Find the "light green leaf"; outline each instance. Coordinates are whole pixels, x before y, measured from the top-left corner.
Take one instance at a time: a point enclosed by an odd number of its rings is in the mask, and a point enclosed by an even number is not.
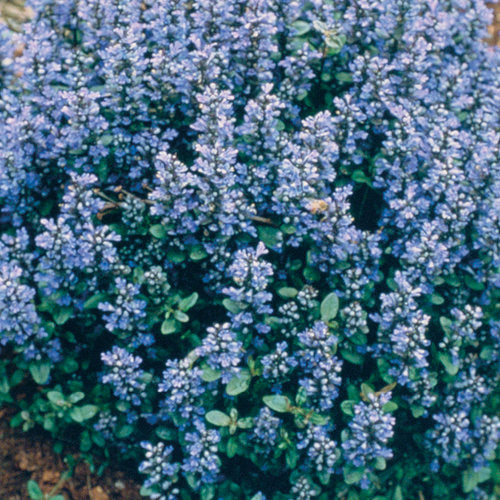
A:
[[[445,368],[446,372],[450,375],[454,376],[458,373],[459,367],[458,365],[454,365],[452,362],[450,355],[446,353],[441,352],[439,353],[438,354],[438,358],[441,362]]]
[[[288,412],[290,407],[289,399],[285,396],[281,395],[269,395],[263,397],[263,401],[268,407],[277,412]]]
[[[178,323],[173,319],[167,319],[162,322],[161,329],[161,333],[164,335],[168,335],[176,332]]]
[[[487,467],[483,467],[477,471],[475,471],[471,468],[463,472],[462,479],[463,490],[466,494],[470,492],[480,483],[486,481],[491,478],[491,469]]]
[[[189,321],[189,316],[185,313],[179,310],[174,311],[174,315],[175,319],[183,323],[185,323]]]
[[[71,317],[73,314],[73,308],[71,307],[60,307],[53,312],[52,315],[56,324],[61,325],[65,324]]]
[[[226,386],[226,393],[231,396],[235,396],[240,394],[244,392],[249,388],[251,380],[251,375],[249,371],[250,370],[242,369],[237,375],[233,376]]]
[[[166,238],[167,234],[165,227],[161,224],[157,224],[150,226],[149,231],[151,235],[158,239],[162,239]]]
[[[298,295],[298,290],[294,288],[290,287],[283,287],[278,290],[278,294],[283,298],[294,298]]]
[[[391,413],[398,409],[398,404],[392,401],[390,401],[388,402],[382,406],[382,410],[386,413]]]
[[[187,311],[190,309],[197,303],[199,296],[197,292],[193,292],[192,294],[187,297],[186,297],[180,301],[178,305],[179,309],[183,311]]]
[[[221,377],[221,373],[219,370],[215,370],[210,367],[206,365],[202,367],[203,371],[201,376],[202,380],[206,381],[207,382],[211,382],[217,380]]]
[[[90,419],[95,416],[98,411],[98,407],[94,405],[85,405],[81,407],[75,407],[71,410],[70,415],[72,419],[76,422],[81,423],[86,420]]]
[[[77,392],[73,393],[69,396],[68,401],[73,404],[77,403],[78,402],[84,398],[85,396],[83,392]]]
[[[204,248],[200,245],[199,245],[197,246],[196,246],[190,251],[189,256],[190,259],[196,262],[203,259],[207,257],[208,255]]]
[[[363,477],[363,469],[350,469],[346,468],[343,472],[344,474],[344,478],[345,482],[349,485],[358,483]]]
[[[55,405],[59,406],[63,406],[66,402],[64,395],[61,392],[57,391],[50,391],[47,393],[47,397],[51,403],[52,402]]]
[[[295,36],[299,37],[304,35],[310,31],[311,27],[309,23],[305,21],[299,20],[296,21],[292,23],[292,28],[294,29],[293,36]]]
[[[242,308],[241,308],[239,303],[228,298],[225,298],[222,302],[223,305],[229,312],[233,314],[237,314],[242,311]]]
[[[116,436],[120,439],[124,439],[131,435],[134,430],[134,426],[126,424],[126,425],[119,426],[116,432]]]
[[[254,421],[252,417],[246,417],[239,419],[237,422],[237,427],[243,429],[249,429],[253,427],[254,423]]]
[[[440,294],[434,293],[431,296],[431,303],[435,305],[442,305],[445,301],[443,297]]]
[[[99,143],[104,146],[108,146],[112,143],[113,139],[113,136],[110,134],[104,134],[106,135],[102,135],[99,140]]]
[[[448,317],[441,316],[439,319],[441,327],[446,335],[451,335],[453,331],[452,328],[453,323],[451,319],[447,318]]]
[[[373,184],[372,183],[371,179],[361,170],[356,170],[352,173],[351,177],[354,182],[359,183],[363,183],[369,185]]]
[[[339,307],[339,300],[336,294],[332,292],[325,297],[321,303],[320,310],[321,315],[321,319],[325,322],[327,322],[335,318],[337,314]]]
[[[340,353],[342,357],[342,358],[351,363],[358,365],[362,365],[364,361],[363,357],[360,354],[349,351],[345,349],[340,349]]]
[[[51,365],[48,363],[40,363],[36,362],[38,363],[33,363],[29,365],[29,370],[35,382],[40,385],[47,383],[50,375]]]
[[[208,412],[205,416],[206,420],[212,424],[218,426],[224,427],[230,425],[231,421],[230,417],[226,414],[218,410],[213,410]]]
[[[345,72],[339,72],[335,74],[335,78],[339,81],[343,83],[351,83],[353,80],[353,76],[351,73]]]
[[[31,500],[43,500],[44,495],[42,491],[37,482],[33,480],[29,480],[27,484],[27,489],[29,496]]]
[[[356,402],[352,400],[346,400],[342,402],[340,406],[343,413],[350,416],[354,416],[354,406]]]
[[[108,298],[108,295],[105,293],[97,293],[89,298],[84,304],[83,307],[86,310],[96,308],[101,302],[105,302]]]

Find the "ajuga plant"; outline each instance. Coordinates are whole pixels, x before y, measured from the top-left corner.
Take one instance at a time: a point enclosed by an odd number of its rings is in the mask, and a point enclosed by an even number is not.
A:
[[[30,2],[35,14],[20,34],[1,33],[0,178],[0,401],[20,408],[12,424],[42,427],[62,443],[72,439],[87,456],[132,467],[143,480],[142,494],[153,499],[338,499],[495,498],[495,453],[500,431],[498,415],[499,345],[500,54],[482,42],[492,15],[482,0],[39,0]]]

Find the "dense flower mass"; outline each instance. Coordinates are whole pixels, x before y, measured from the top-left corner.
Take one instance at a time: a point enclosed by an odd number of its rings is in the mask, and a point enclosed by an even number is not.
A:
[[[39,423],[57,438],[80,433],[81,452],[134,463],[144,482],[142,493],[151,499],[311,499],[492,498],[498,440],[499,325],[500,53],[482,42],[492,13],[480,0],[30,0],[34,15],[19,34],[0,26],[0,400],[18,404],[26,428]],[[25,399],[15,397],[21,380]]]

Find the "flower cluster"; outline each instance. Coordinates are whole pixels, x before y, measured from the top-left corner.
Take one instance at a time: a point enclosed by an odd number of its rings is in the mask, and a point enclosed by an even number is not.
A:
[[[483,44],[490,13],[482,0],[86,0],[27,0],[35,15],[17,34],[0,25],[0,401],[16,402],[18,383],[26,395],[18,420],[38,423],[58,437],[79,432],[81,451],[136,464],[144,479],[143,495],[158,499],[215,498],[402,498],[490,498],[494,493],[491,464],[499,438],[498,401],[500,327],[498,323],[500,158],[500,52]]]

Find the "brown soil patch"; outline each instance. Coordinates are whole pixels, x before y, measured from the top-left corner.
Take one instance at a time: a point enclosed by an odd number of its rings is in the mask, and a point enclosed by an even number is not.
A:
[[[71,472],[68,464],[64,462],[61,456],[54,453],[52,449],[50,440],[39,434],[31,432],[25,433],[19,428],[14,429],[9,426],[9,422],[14,413],[7,409],[0,409],[0,500],[29,500],[26,484],[30,479],[36,481],[44,493],[53,495],[60,494],[67,500],[140,500],[139,486],[128,478],[126,472],[108,469],[101,478],[90,472],[88,465],[80,460],[77,454],[70,454],[77,464]]]

